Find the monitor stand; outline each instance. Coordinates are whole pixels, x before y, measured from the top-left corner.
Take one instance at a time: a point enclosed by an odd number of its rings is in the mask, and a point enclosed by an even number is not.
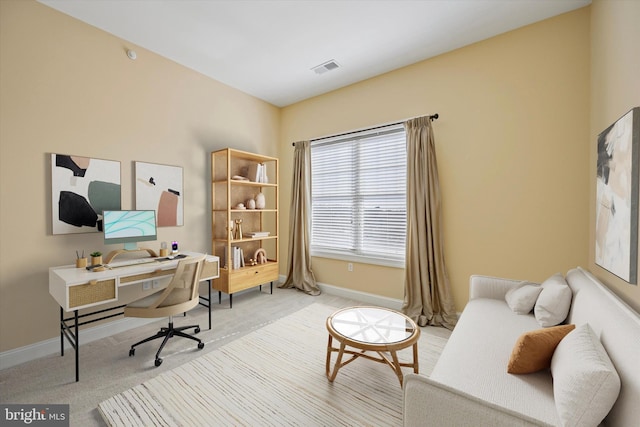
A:
[[[104,263],[108,264],[117,256],[121,254],[126,253],[145,251],[149,253],[150,257],[158,257],[157,253],[153,250],[149,248],[143,248],[135,247],[132,249],[122,249],[111,251],[106,257]]]

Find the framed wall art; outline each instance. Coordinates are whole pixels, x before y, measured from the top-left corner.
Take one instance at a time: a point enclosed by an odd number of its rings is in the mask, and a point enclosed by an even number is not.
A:
[[[640,107],[635,107],[598,135],[597,144],[596,226],[595,235],[595,263],[631,284],[637,284],[638,256],[638,217],[640,138]]]
[[[183,211],[184,207],[183,198],[183,167],[140,162],[135,162],[135,190],[136,210],[156,210],[158,227],[183,225]]]
[[[121,193],[120,162],[79,156],[56,154],[51,154],[52,216],[52,234],[65,234],[95,232],[100,232],[99,221],[104,210],[121,210]]]

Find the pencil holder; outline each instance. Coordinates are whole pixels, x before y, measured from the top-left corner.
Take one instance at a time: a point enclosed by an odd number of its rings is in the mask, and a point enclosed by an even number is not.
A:
[[[161,248],[159,252],[160,252],[160,257],[164,257],[168,256],[168,249],[166,248]]]
[[[85,268],[87,265],[87,258],[77,258],[76,261],[76,268]]]

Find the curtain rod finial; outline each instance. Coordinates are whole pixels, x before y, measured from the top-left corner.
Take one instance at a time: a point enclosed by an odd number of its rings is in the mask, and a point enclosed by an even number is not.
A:
[[[439,114],[437,113],[435,113],[435,114],[431,116],[431,120],[434,121],[432,120],[437,120],[439,118]]]

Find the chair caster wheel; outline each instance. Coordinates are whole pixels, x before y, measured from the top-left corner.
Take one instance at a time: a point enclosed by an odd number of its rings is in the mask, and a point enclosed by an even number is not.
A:
[[[131,348],[129,352],[129,355],[130,357],[135,355],[135,349],[133,348]]]
[[[195,327],[194,333],[196,334],[200,332],[200,328],[198,326],[196,329]]]
[[[199,343],[198,344],[198,349],[202,349],[204,348],[204,344],[205,343],[201,342]]]
[[[156,358],[155,361],[155,366],[157,367],[161,365],[163,361],[161,358]]]

